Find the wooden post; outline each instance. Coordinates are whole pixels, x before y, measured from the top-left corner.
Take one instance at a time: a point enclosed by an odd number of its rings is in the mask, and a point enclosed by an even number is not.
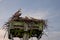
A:
[[[11,35],[11,40],[14,40],[12,34]]]
[[[23,40],[28,40],[29,38],[29,37],[28,33],[24,33]],[[27,32],[28,30],[28,26],[25,22],[24,27],[24,31]]]
[[[8,36],[12,39],[9,40],[14,40],[12,34],[10,32],[11,27],[12,29],[12,25],[13,24],[9,23],[8,32]],[[9,36],[9,35],[10,35],[11,36]]]

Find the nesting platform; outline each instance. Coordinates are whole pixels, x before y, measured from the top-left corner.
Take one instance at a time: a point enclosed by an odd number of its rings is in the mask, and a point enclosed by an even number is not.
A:
[[[8,32],[8,38],[11,39],[11,34],[12,36],[12,37],[16,37],[23,38],[25,33],[26,35],[27,33],[28,38],[32,37],[36,37],[39,38],[40,36],[40,39],[43,33],[44,28],[45,30],[46,24],[45,20],[41,19],[30,18],[26,17],[25,18],[21,17],[21,14],[19,10],[11,17],[11,19],[7,22]],[[25,35],[25,37],[26,37],[26,36]]]

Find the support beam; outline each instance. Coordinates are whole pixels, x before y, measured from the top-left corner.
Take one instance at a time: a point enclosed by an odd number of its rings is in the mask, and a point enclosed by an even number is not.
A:
[[[29,37],[28,33],[24,33],[23,40],[28,40],[29,38]],[[24,27],[24,31],[27,32],[28,30],[28,26],[25,22]]]

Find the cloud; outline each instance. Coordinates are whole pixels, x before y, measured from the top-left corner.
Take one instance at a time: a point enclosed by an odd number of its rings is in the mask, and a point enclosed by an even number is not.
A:
[[[41,40],[60,40],[60,32],[49,32],[48,35],[48,37],[44,35],[42,36]]]
[[[9,40],[8,39],[6,34],[6,38],[4,39],[4,35],[6,31],[1,29],[0,32],[0,40]]]
[[[59,40],[60,38],[60,32],[50,32],[49,35],[48,39],[51,40]]]
[[[45,19],[48,14],[48,11],[43,9],[39,9],[37,10],[32,10],[28,11],[28,12],[24,10],[23,14],[21,15],[23,16],[27,16],[30,17],[28,16],[33,17],[39,19]]]

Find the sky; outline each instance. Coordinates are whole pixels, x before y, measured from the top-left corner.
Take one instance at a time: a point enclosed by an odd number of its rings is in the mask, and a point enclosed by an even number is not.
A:
[[[48,24],[47,28],[48,27],[45,31],[47,32],[48,37],[45,35],[42,36],[41,40],[59,40],[60,38],[60,17],[59,19],[60,15],[60,0],[0,0],[0,27],[2,27],[4,23],[8,21],[8,20],[15,12],[21,8],[22,10],[22,17],[26,16],[31,17],[33,17],[39,19],[44,19],[48,20],[47,24]],[[3,34],[2,33],[6,32],[4,31],[6,30],[0,30],[1,33],[0,34],[0,40],[3,40]],[[7,38],[6,36],[6,40],[9,40]]]

